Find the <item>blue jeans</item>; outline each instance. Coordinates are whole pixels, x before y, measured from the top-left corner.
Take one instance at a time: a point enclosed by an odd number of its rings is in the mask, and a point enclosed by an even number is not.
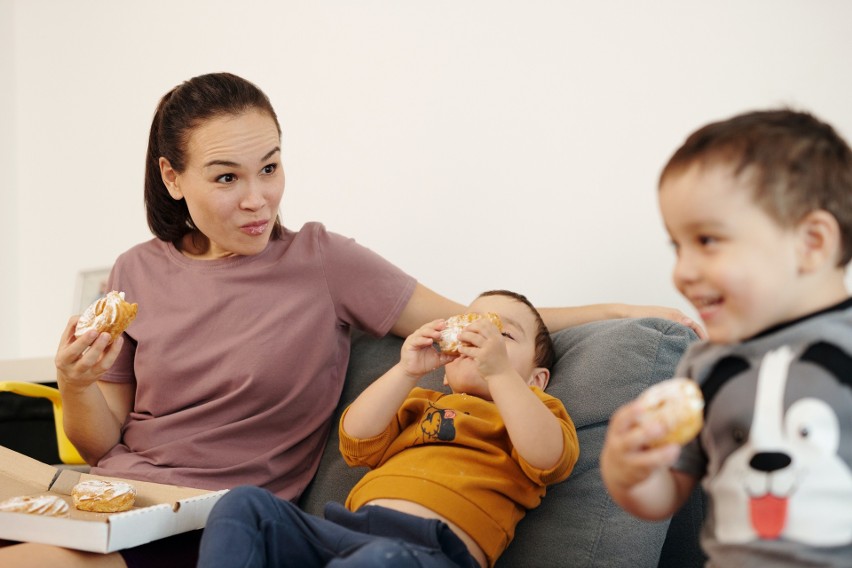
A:
[[[377,506],[367,506],[353,513],[336,503],[326,505],[325,519],[304,512],[291,502],[280,499],[267,491],[256,487],[243,486],[231,490],[220,499],[212,510],[202,537],[198,568],[269,567],[354,567],[479,568],[463,543],[444,522],[433,519],[425,519]]]

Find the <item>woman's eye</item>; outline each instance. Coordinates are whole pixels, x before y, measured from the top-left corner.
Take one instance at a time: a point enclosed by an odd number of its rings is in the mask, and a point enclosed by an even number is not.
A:
[[[270,164],[266,166],[262,169],[262,173],[269,175],[274,173],[277,169],[277,164]]]
[[[711,245],[715,243],[716,242],[716,238],[711,236],[704,235],[700,235],[697,239],[700,245],[705,246]]]
[[[227,184],[232,183],[236,180],[236,176],[233,174],[224,174],[215,179],[217,180],[216,181],[220,183],[225,183]]]
[[[510,333],[506,332],[502,332],[502,336],[514,341],[514,338]]]

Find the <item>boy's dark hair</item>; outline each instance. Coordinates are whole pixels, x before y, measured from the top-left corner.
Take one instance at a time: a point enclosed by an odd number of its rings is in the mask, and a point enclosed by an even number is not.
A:
[[[689,136],[664,167],[660,177],[660,186],[668,175],[682,172],[693,165],[709,165],[730,164],[735,176],[746,175],[752,184],[754,202],[783,227],[792,227],[813,210],[824,210],[836,217],[841,233],[841,251],[837,266],[845,266],[852,257],[852,151],[843,138],[828,124],[805,112],[781,109],[750,112],[704,126]]]
[[[524,295],[514,292],[506,290],[492,290],[481,293],[478,297],[497,296],[503,296],[511,298],[524,304],[529,307],[534,316],[536,322],[535,351],[535,358],[534,362],[535,366],[545,368],[551,370],[555,361],[555,352],[551,336],[538,311],[528,299]]]
[[[152,121],[146,158],[144,197],[149,227],[155,236],[164,241],[176,243],[185,235],[195,229],[185,199],[177,200],[172,198],[162,180],[159,164],[159,157],[165,157],[176,172],[182,173],[187,165],[187,145],[193,130],[206,121],[218,117],[239,115],[252,110],[257,110],[267,114],[274,120],[280,137],[281,129],[276,114],[267,96],[251,82],[229,73],[214,73],[195,77],[174,88],[161,98]],[[277,216],[272,231],[271,240],[279,239],[283,233]]]

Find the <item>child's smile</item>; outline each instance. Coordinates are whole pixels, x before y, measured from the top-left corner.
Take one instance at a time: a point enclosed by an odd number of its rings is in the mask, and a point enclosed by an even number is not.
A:
[[[748,175],[735,176],[725,165],[701,164],[670,175],[661,184],[659,197],[661,211],[677,254],[673,277],[676,287],[694,306],[704,323],[711,341],[719,343],[730,343],[744,340],[780,322],[791,320],[811,310],[802,303],[804,276],[800,266],[801,234],[796,228],[783,227],[754,202]]]

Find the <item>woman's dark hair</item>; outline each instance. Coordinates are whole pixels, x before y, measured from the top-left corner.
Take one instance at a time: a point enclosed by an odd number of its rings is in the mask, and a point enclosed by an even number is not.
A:
[[[177,86],[161,98],[152,121],[146,158],[144,198],[149,228],[161,240],[176,243],[185,235],[195,229],[185,200],[176,200],[172,198],[162,180],[159,164],[160,157],[166,158],[177,173],[183,172],[187,164],[187,144],[194,129],[209,119],[225,116],[239,115],[252,110],[258,110],[266,113],[274,120],[280,137],[281,131],[276,114],[267,96],[254,84],[230,73],[214,73],[195,77]],[[279,219],[276,217],[271,236],[272,240],[280,238],[282,231]]]
[[[555,351],[551,336],[537,309],[533,305],[524,295],[514,292],[506,290],[492,290],[481,293],[478,297],[499,296],[504,296],[513,299],[526,305],[530,310],[534,316],[536,322],[535,339],[535,358],[534,362],[535,366],[545,368],[551,370],[555,362]]]

